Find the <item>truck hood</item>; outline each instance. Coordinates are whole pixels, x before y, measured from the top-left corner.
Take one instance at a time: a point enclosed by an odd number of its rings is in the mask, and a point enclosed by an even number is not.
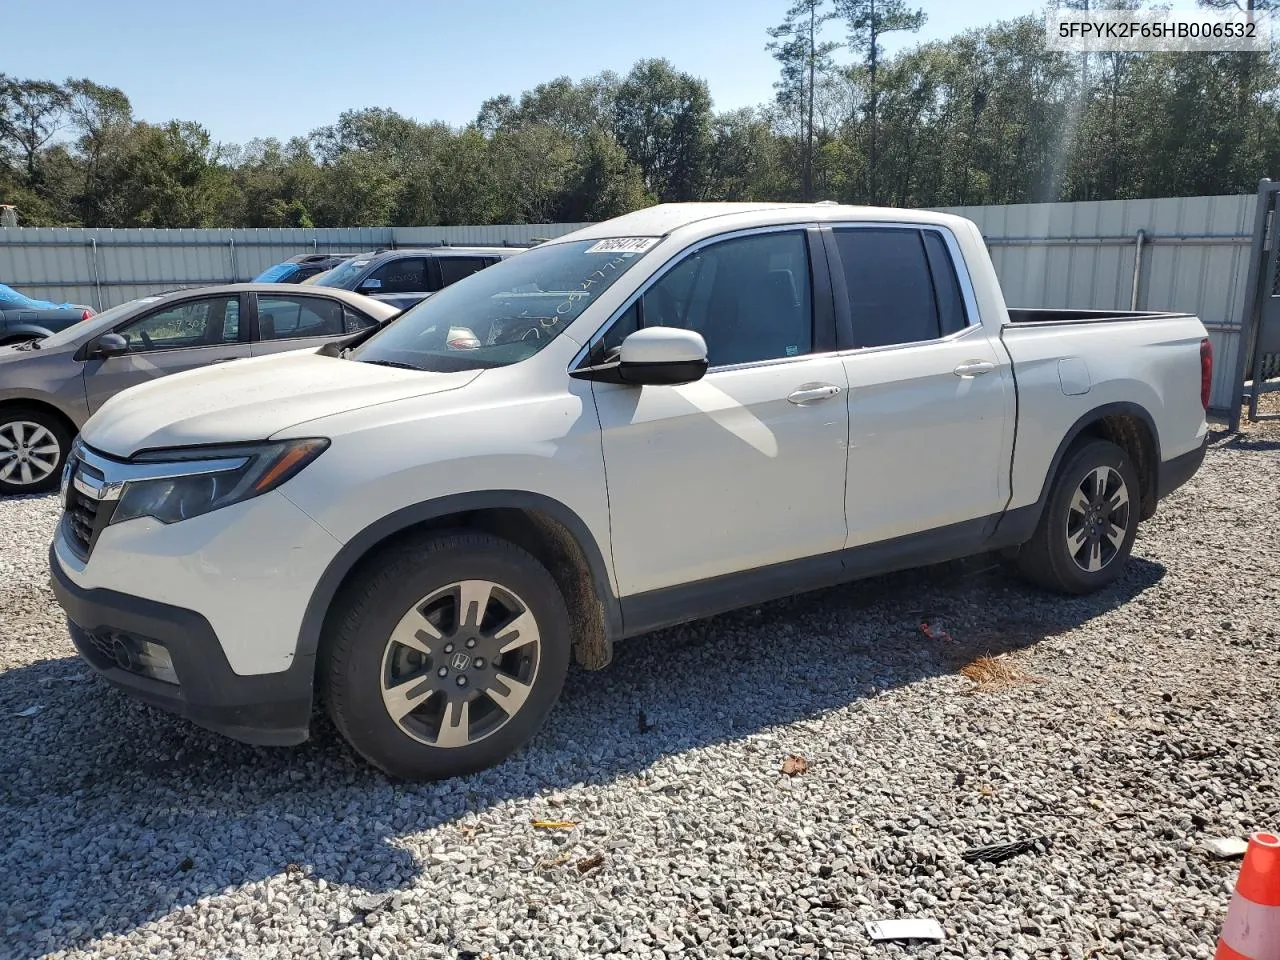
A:
[[[86,422],[80,433],[86,444],[111,455],[125,458],[145,449],[264,440],[283,429],[300,423],[365,407],[459,388],[473,381],[482,371],[435,373],[393,368],[321,355],[307,350],[235,361],[168,376],[125,390],[110,399]]]

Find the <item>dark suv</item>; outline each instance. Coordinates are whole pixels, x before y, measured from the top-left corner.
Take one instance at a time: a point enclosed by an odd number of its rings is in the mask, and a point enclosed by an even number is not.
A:
[[[355,255],[314,280],[313,284],[355,291],[402,309],[407,309],[439,290],[467,276],[523,251],[524,247],[438,247],[422,249],[402,249]]]

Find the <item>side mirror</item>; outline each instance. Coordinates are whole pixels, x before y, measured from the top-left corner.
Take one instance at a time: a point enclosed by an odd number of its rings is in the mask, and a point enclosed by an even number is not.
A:
[[[383,287],[380,279],[372,278],[367,278],[358,285],[357,292],[366,293],[379,290]]]
[[[668,327],[652,327],[636,331],[623,340],[617,361],[575,371],[574,375],[583,379],[631,385],[681,385],[697,381],[704,376],[708,368],[706,343],[701,334],[690,330]]]
[[[129,352],[129,343],[125,337],[117,333],[110,332],[102,335],[94,342],[90,350],[90,355],[95,357],[106,358],[122,355]]]

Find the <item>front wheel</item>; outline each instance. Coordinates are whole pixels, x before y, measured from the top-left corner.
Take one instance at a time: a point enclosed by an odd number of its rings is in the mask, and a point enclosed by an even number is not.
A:
[[[571,647],[569,616],[555,579],[532,555],[508,542],[492,536],[462,532],[425,538],[377,556],[341,594],[322,657],[322,694],[337,728],[362,756],[391,775],[408,780],[435,780],[466,774],[497,764],[519,748],[541,727],[558,698],[566,676]]]
[[[1054,482],[1050,495],[1033,537],[1019,552],[1018,563],[1022,573],[1035,583],[1066,593],[1082,594],[1101,589],[1121,576],[1136,536],[1139,514],[1139,484],[1137,473],[1126,452],[1116,444],[1102,440],[1090,440],[1070,451]]]
[[[47,491],[58,487],[62,468],[71,445],[71,434],[59,419],[43,411],[9,408],[0,413],[0,495],[33,494]]]

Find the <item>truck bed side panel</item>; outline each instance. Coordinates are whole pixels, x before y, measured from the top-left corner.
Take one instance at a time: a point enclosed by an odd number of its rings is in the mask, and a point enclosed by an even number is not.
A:
[[[1204,440],[1207,428],[1200,400],[1200,341],[1206,333],[1196,317],[1174,315],[1137,323],[1131,322],[1006,326],[1001,336],[1013,360],[1018,392],[1018,427],[1010,509],[1034,504],[1040,496],[1060,444],[1074,425],[1094,411],[1116,404],[1138,405],[1148,413],[1156,431],[1160,458],[1164,462],[1195,450]]]

